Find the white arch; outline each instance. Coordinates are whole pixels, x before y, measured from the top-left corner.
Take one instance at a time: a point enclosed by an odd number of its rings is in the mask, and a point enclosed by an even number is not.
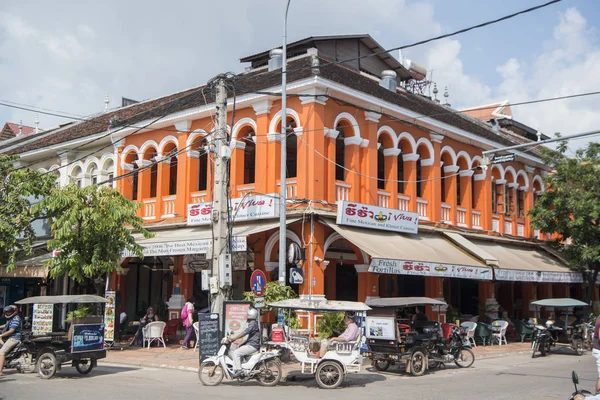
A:
[[[189,149],[192,144],[196,139],[197,137],[201,136],[205,137],[207,136],[207,132],[205,130],[201,129],[197,129],[190,133],[186,142],[186,148]]]
[[[533,177],[532,182],[534,185],[537,182],[539,182],[539,184],[542,192],[543,191],[545,190],[543,183],[542,177],[539,175],[535,175],[537,176]],[[532,184],[532,188],[533,190],[533,186]]]
[[[495,169],[499,170],[500,174],[500,180],[504,180],[505,178],[505,172],[503,166],[499,164],[493,164],[491,170],[492,171]]]
[[[519,170],[516,176],[516,180],[514,181],[518,181],[519,176],[522,176],[525,184],[524,185],[525,187],[529,187],[529,179],[525,171],[523,170]]]
[[[424,138],[421,138],[417,140],[415,150],[414,148],[414,153],[417,153],[418,147],[422,144],[426,146],[429,152],[430,156],[430,158],[421,160],[421,162],[430,161],[431,163],[434,159],[435,153],[434,154],[434,149],[432,144],[428,139]]]
[[[323,253],[324,255],[326,254],[329,247],[336,241],[341,239],[342,240],[346,240],[346,239],[336,232],[331,233],[325,241]],[[361,253],[361,255],[365,264],[369,264],[370,260],[368,254],[366,253],[361,249],[359,249]]]
[[[458,165],[458,161],[461,157],[465,158],[465,159],[467,163],[467,168],[470,169],[472,168],[472,160],[470,156],[467,152],[463,150],[464,151],[459,151],[456,156],[456,162]]]
[[[271,261],[271,256],[275,243],[277,243],[279,239],[279,232],[274,232],[267,241],[265,247],[265,262]],[[294,232],[286,228],[286,238],[291,240],[301,246],[302,246],[302,242],[299,236]]]
[[[90,170],[93,163],[97,171],[99,168],[99,160],[95,157],[89,157],[89,159],[88,157],[83,165],[83,172],[87,174]]]
[[[83,166],[80,160],[70,166],[68,170],[68,176],[73,176],[73,171],[77,168],[79,168],[82,174],[83,172]]]
[[[349,121],[353,129],[354,133],[353,137],[361,137],[360,133],[360,129],[357,120],[350,114],[346,112],[341,112],[343,113],[338,114],[335,119],[334,122],[334,128],[335,130],[338,125],[338,123],[343,119],[345,119]]]
[[[483,160],[481,156],[475,155],[471,160],[471,164],[470,168],[473,169],[475,165],[475,162],[478,161],[480,166],[483,164]],[[479,170],[475,170],[474,174],[477,175],[482,175],[486,176],[487,174],[487,169],[483,169],[483,168]]]
[[[258,130],[256,122],[251,118],[246,117],[241,119],[233,126],[231,138],[233,140],[237,140],[239,132],[244,126],[249,125],[251,126],[255,133],[256,134]]]
[[[153,147],[156,149],[158,156],[159,147],[157,143],[153,140],[148,140],[143,144],[139,150],[138,155],[141,159],[148,148]]]
[[[452,166],[456,166],[457,158],[457,156],[455,152],[451,147],[447,145],[442,148],[440,154],[440,159],[445,153],[449,153],[451,157],[452,161]],[[446,165],[444,164],[444,166],[448,166]]]
[[[52,165],[49,169],[49,171],[53,171],[59,169],[60,167],[61,166],[54,164],[56,165]]]
[[[513,176],[513,181],[511,182],[506,181],[508,182],[506,183],[516,183],[517,179],[517,173],[513,167],[509,165],[504,170],[504,179],[507,179],[507,175],[506,174],[507,172],[511,172]]]
[[[398,144],[398,140],[396,135],[392,128],[386,125],[379,128],[377,132],[377,139],[379,139],[381,135],[385,133],[389,134],[390,138],[392,142],[392,148],[397,148]]]
[[[271,120],[269,127],[269,133],[279,133],[281,132],[277,132],[277,124],[281,119],[281,115],[282,113],[280,109],[274,116]],[[287,109],[287,116],[291,116],[295,121],[298,127],[301,127],[300,118],[297,112],[292,109],[288,108]]]
[[[177,138],[171,135],[164,137],[159,144],[159,146],[157,150],[157,155],[159,156],[163,156],[164,149],[166,145],[170,143],[174,144],[177,149],[178,145],[178,141]]]
[[[402,139],[406,139],[411,145],[413,151],[409,154],[416,154],[417,147],[417,143],[414,138],[410,133],[406,132],[403,132],[398,135],[397,146],[399,148],[400,148],[400,144],[402,140]],[[433,156],[433,153],[429,153],[432,154]]]
[[[38,168],[38,170],[36,171],[43,173],[47,173],[48,171],[44,168]]]
[[[112,169],[114,169],[116,163],[115,160],[115,155],[112,153],[105,153],[101,158],[99,162],[100,169],[104,171],[110,171],[107,167],[108,163],[112,163]]]

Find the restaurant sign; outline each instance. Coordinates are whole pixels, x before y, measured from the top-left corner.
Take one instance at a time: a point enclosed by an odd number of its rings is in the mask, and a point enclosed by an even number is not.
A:
[[[399,210],[352,202],[344,201],[338,201],[336,224],[341,225],[347,225],[374,229],[391,231],[401,233],[409,233],[416,234],[418,231],[418,214]]]
[[[370,264],[369,272],[381,274],[414,275],[453,278],[459,278],[481,280],[492,280],[492,268],[447,264],[423,262],[373,258]]]
[[[143,248],[142,252],[145,257],[162,256],[187,255],[192,254],[206,254],[208,249],[212,248],[212,239],[199,239],[197,240],[190,240],[167,242],[161,242],[144,244],[142,243],[139,245]],[[245,252],[247,248],[246,237],[234,237],[232,243],[232,252]],[[136,257],[133,252],[126,251],[121,255],[124,257]]]
[[[573,272],[555,272],[533,271],[521,270],[499,269],[495,269],[495,276],[496,280],[503,281],[537,282],[554,283],[582,283],[583,281],[581,273]]]
[[[244,198],[231,199],[231,208],[230,212],[235,222],[268,218],[275,218],[279,216],[279,208],[277,195],[257,195],[253,196],[248,196]],[[211,224],[212,202],[203,202],[205,203],[191,204],[188,205],[187,226],[201,225],[206,225]]]

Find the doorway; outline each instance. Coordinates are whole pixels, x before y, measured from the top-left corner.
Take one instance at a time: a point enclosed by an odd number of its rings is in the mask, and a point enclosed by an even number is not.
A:
[[[336,266],[336,300],[349,301],[358,301],[358,279],[356,270],[354,266],[355,265],[339,263]]]

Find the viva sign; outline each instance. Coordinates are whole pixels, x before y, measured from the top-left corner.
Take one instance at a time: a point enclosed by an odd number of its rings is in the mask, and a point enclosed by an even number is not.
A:
[[[258,195],[254,196],[248,196],[244,198],[231,199],[231,214],[235,222],[267,218],[275,218],[279,216],[279,208],[277,195]],[[187,225],[206,225],[211,224],[212,202],[203,202],[205,203],[191,204],[188,205]]]
[[[360,227],[392,231],[400,233],[411,233],[416,234],[418,231],[418,214],[409,212],[346,201],[338,201],[337,218],[336,223],[339,225],[348,225]]]

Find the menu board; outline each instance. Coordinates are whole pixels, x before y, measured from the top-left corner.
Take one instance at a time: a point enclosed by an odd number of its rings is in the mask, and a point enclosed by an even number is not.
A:
[[[396,331],[394,318],[366,317],[366,336],[371,339],[377,339],[394,340],[396,339],[395,335]]]
[[[224,311],[223,331],[225,336],[228,337],[234,336],[244,331],[247,327],[247,312],[251,306],[251,302],[242,302],[236,301],[234,302],[224,302]]]
[[[104,331],[104,324],[79,324],[77,325],[73,325],[72,340],[72,345],[71,349],[72,353],[93,351],[102,350],[104,349],[104,339],[103,335]]]
[[[199,329],[199,338],[200,358],[201,360],[208,356],[213,356],[217,354],[220,346],[219,333],[219,313],[198,313]]]
[[[53,328],[53,304],[34,304],[33,308],[32,331],[32,335],[37,336],[43,335],[47,333],[52,332]]]
[[[116,291],[105,291],[105,298],[109,301],[105,304],[104,323],[104,340],[108,342],[114,341],[115,310],[116,298]]]

